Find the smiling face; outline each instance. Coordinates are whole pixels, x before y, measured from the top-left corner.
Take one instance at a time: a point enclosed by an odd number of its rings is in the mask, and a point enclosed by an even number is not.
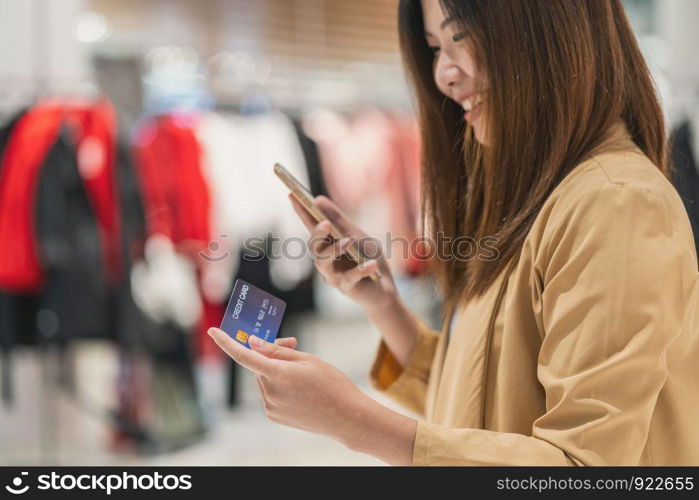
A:
[[[468,43],[464,33],[459,31],[457,24],[446,17],[441,7],[439,0],[421,0],[425,37],[427,43],[434,55],[433,68],[433,74],[435,83],[440,92],[460,105],[464,108],[464,118],[473,128],[476,139],[482,144],[486,143],[486,128],[484,123],[485,117],[482,112],[483,100],[482,83],[484,75],[480,74],[476,65],[473,50]]]
[[[583,159],[592,156],[614,124],[622,120],[633,137],[633,142],[666,174],[666,145],[663,115],[650,75],[620,0],[515,1],[511,0],[398,0],[398,21],[401,56],[415,101],[421,141],[421,233],[437,239],[443,234],[455,240],[466,235],[477,240],[494,236],[498,259],[434,259],[435,274],[443,289],[445,310],[454,309],[461,300],[482,296],[509,263],[516,259],[539,211],[558,184]],[[480,93],[484,94],[480,110],[472,107],[464,122],[463,99]],[[452,16],[458,21],[444,24]]]

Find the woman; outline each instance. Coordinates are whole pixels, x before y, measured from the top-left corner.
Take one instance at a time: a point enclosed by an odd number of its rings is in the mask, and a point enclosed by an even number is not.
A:
[[[276,344],[256,343],[249,352],[215,328],[210,334],[229,355],[258,374],[259,388],[271,420],[332,437],[352,448],[394,464],[533,465],[648,465],[699,464],[699,430],[692,420],[699,414],[699,374],[694,365],[699,357],[699,275],[691,228],[680,198],[667,179],[665,133],[661,111],[648,72],[619,1],[553,0],[544,2],[515,0],[401,0],[399,11],[401,46],[417,94],[423,139],[423,210],[433,236],[488,238],[496,258],[435,258],[445,300],[445,327],[440,335],[409,313],[398,297],[383,256],[363,267],[348,268],[341,260],[326,258],[341,251],[346,242],[315,245],[317,267],[326,280],[362,305],[383,336],[371,374],[373,384],[421,416],[419,421],[393,411],[366,397],[339,371],[309,354],[295,351],[293,338]],[[351,237],[363,236],[327,198],[318,198],[318,205]],[[316,244],[330,233],[327,223],[317,224],[295,203]],[[378,283],[364,278],[378,267],[384,275]]]

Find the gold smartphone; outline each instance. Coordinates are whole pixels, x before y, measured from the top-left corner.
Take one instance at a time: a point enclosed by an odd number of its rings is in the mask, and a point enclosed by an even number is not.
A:
[[[274,168],[274,172],[287,187],[294,196],[317,222],[329,220],[315,204],[311,192],[280,164],[275,162]],[[356,247],[356,243],[352,243],[345,251],[352,260],[360,264],[369,259]],[[331,227],[331,236],[335,239],[340,239],[345,237],[330,220]],[[374,281],[378,281],[382,274],[377,270],[369,276]]]

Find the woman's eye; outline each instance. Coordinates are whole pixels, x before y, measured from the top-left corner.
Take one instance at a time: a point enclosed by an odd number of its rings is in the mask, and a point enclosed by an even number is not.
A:
[[[454,42],[458,42],[464,39],[465,35],[465,33],[461,32],[463,33],[458,33],[454,35],[453,35],[452,39]]]

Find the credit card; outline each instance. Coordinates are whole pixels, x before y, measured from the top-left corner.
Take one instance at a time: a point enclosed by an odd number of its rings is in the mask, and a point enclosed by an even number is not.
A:
[[[227,333],[230,337],[249,348],[249,337],[253,335],[269,342],[274,342],[280,327],[286,306],[285,302],[269,293],[241,279],[237,279],[223,318],[220,329]]]

